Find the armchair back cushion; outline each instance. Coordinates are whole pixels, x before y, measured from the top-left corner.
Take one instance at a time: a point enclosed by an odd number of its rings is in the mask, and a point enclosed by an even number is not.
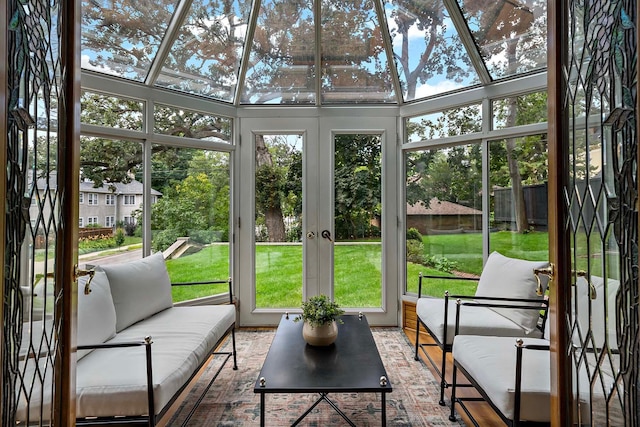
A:
[[[86,296],[84,292],[85,285],[89,276],[83,276],[78,279],[78,315],[77,338],[77,345],[87,345],[103,343],[112,338],[116,335],[116,314],[108,280],[106,274],[102,271],[96,271],[93,278],[90,283],[91,292]],[[90,353],[93,350],[80,350],[77,354],[78,360]]]
[[[480,277],[475,296],[535,299],[542,300],[543,296],[538,296],[536,292],[537,286],[537,280],[533,272],[534,268],[543,268],[549,266],[547,261],[531,261],[507,257],[497,252],[492,252],[487,260]],[[500,308],[491,308],[496,312],[509,319],[520,326],[528,333],[532,332],[536,327],[539,316],[538,310],[528,309]],[[544,292],[548,283],[548,277],[543,275],[540,276]]]
[[[159,252],[145,258],[127,263],[100,266],[95,269],[102,269],[108,277],[116,313],[116,332],[120,332],[125,328],[173,305],[170,281],[162,253]]]
[[[577,277],[576,285],[573,289],[574,294],[573,298],[572,309],[580,331],[576,330],[573,339],[574,344],[581,345],[580,336],[585,337],[590,328],[592,332],[593,340],[588,343],[590,347],[594,345],[598,348],[603,348],[605,344],[605,337],[610,348],[614,350],[618,349],[616,330],[618,316],[616,310],[616,299],[620,285],[619,281],[614,279],[595,276],[591,276],[591,285],[585,277]],[[593,290],[596,295],[591,295]]]

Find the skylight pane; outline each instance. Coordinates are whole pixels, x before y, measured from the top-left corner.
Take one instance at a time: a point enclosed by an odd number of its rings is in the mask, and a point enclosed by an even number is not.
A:
[[[241,98],[241,103],[258,104],[315,104],[315,32],[312,0],[264,0],[261,5],[256,27],[249,64],[247,68],[243,92]]]
[[[475,85],[480,82],[466,51],[444,5],[442,0],[408,0],[403,2],[391,1],[385,2],[385,11],[393,45],[393,52],[405,102],[411,101]]]
[[[157,80],[156,85],[205,96],[228,102],[232,102],[235,94],[251,2],[242,0],[216,0],[212,1],[194,0],[191,9],[174,42]]]
[[[384,6],[392,42],[395,60],[405,101],[415,100],[471,86],[479,83],[479,79],[464,48],[442,0],[408,0],[402,1],[387,1]]]
[[[546,67],[547,49],[547,33],[546,0],[458,0],[464,16],[477,45],[491,75],[495,79],[509,76]]]
[[[391,76],[384,48],[380,23],[371,0],[322,0],[321,64],[322,68],[322,102],[327,104],[332,103],[396,103]]]
[[[82,31],[81,42],[82,68],[138,81],[144,81],[173,14],[177,0],[138,1],[120,0],[82,0]]]

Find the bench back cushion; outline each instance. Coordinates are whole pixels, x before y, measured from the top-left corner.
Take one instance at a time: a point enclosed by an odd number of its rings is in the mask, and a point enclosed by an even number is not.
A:
[[[483,269],[475,295],[480,296],[486,296],[529,299],[541,299],[544,297],[536,295],[537,281],[533,272],[534,268],[543,268],[549,266],[547,261],[531,261],[507,257],[497,252],[492,252],[489,257]],[[531,309],[493,308],[491,309],[519,325],[528,333],[532,332],[536,327],[539,316],[539,311]],[[547,275],[540,275],[544,292],[549,281]]]
[[[171,284],[162,253],[158,253],[142,259],[126,263],[100,266],[108,277],[116,313],[116,331],[118,332],[131,325],[156,313],[172,306]]]
[[[83,276],[78,279],[78,315],[77,338],[77,345],[85,345],[100,344],[114,337],[116,333],[116,314],[108,280],[106,274],[102,271],[97,270],[90,282],[90,292],[87,296],[84,292],[85,285],[89,276]],[[93,350],[79,350],[77,354],[78,361]]]

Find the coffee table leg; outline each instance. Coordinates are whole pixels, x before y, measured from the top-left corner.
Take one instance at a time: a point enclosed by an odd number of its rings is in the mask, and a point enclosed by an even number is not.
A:
[[[381,393],[382,397],[381,398],[381,403],[382,407],[381,411],[382,419],[382,427],[386,427],[386,393],[382,392],[384,393]]]
[[[260,426],[263,427],[265,426],[265,393],[261,393],[260,396]]]

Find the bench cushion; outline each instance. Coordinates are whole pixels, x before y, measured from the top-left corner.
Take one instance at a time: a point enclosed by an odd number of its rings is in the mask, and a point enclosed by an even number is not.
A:
[[[537,286],[537,279],[533,272],[534,268],[543,268],[549,266],[547,261],[531,261],[506,257],[497,252],[492,252],[482,270],[475,296],[501,297],[529,299],[538,299],[542,301],[543,296],[538,296],[536,292]],[[532,332],[536,328],[539,316],[538,311],[532,309],[490,308],[496,312],[510,319],[528,332]],[[548,278],[545,274],[540,276],[544,292],[547,286]]]
[[[117,335],[111,342],[140,341],[146,336],[151,336],[153,342],[152,346],[154,397],[157,412],[161,410],[185,383],[207,356],[209,351],[235,321],[235,305],[213,306],[172,307],[131,326]],[[127,416],[142,415],[148,413],[146,382],[145,347],[129,348],[99,349],[84,357],[77,365],[77,417],[122,415]]]
[[[507,318],[486,307],[463,306],[460,313],[460,334],[471,335],[490,335],[516,337],[530,336],[538,338],[541,334],[538,329],[528,332],[519,325]],[[417,300],[416,313],[432,334],[442,343],[444,342],[444,299],[432,298],[421,298]],[[456,302],[449,299],[447,335],[446,345],[452,345],[455,330],[456,308]]]
[[[84,289],[89,276],[83,276],[78,279],[78,312],[77,335],[77,345],[89,345],[102,343],[114,337],[116,333],[116,314],[108,280],[104,271],[96,271],[93,278],[90,283],[90,293],[85,296]],[[93,350],[79,350],[76,357],[80,359],[85,356]]]
[[[172,306],[171,284],[162,253],[155,254],[132,262],[109,265],[103,265],[96,267],[97,271],[101,270],[105,272],[109,281],[117,318],[116,331],[119,332],[131,325],[156,313]]]
[[[515,389],[516,339],[507,337],[496,337],[464,336],[460,335],[455,338],[453,346],[453,355],[455,362],[465,369],[486,394],[496,408],[509,419],[513,419],[515,398]],[[525,350],[523,352],[521,420],[540,422],[550,422],[550,351]],[[524,338],[524,344],[549,345],[548,341],[541,339]]]

